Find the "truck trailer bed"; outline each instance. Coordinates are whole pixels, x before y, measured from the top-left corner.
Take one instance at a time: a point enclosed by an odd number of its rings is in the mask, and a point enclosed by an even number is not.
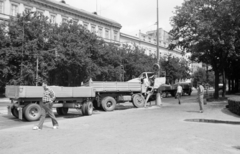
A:
[[[41,86],[6,86],[6,90],[5,93],[6,97],[10,98],[11,99],[30,98],[41,98],[43,95],[43,87]],[[95,89],[92,87],[67,87],[53,86],[49,86],[55,93],[57,99],[60,98],[74,98],[91,97],[95,97]]]
[[[89,83],[89,87],[93,87],[94,88],[96,92],[141,92],[142,88],[142,87],[140,82],[107,82],[97,81],[93,81]]]

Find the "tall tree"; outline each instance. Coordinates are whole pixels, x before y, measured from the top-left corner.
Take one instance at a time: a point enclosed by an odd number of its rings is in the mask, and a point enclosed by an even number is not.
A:
[[[235,49],[235,43],[238,42],[237,34],[239,30],[238,26],[239,2],[235,0],[189,0],[184,2],[182,6],[176,8],[175,15],[172,19],[173,28],[170,33],[173,37],[174,42],[171,46],[172,49],[176,46],[180,46],[188,52],[192,53],[192,60],[209,64],[211,65],[215,73],[215,87],[216,91],[215,94],[215,98],[219,97],[218,96],[218,92],[219,76],[222,75],[223,76],[224,86],[225,84],[225,67],[227,64],[228,58],[234,55],[238,55],[239,51]]]

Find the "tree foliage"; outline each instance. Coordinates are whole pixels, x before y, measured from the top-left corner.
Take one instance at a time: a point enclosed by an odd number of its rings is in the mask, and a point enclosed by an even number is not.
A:
[[[196,72],[194,72],[192,76],[193,80],[193,84],[196,88],[197,87],[197,83],[199,82],[204,83],[208,83],[210,87],[211,86],[214,86],[215,82],[214,75],[212,71],[208,71],[208,73],[205,69],[201,68],[198,68]]]
[[[161,65],[166,73],[167,78],[167,82],[171,83],[175,83],[176,80],[185,79],[190,78],[190,70],[188,61],[183,58],[180,58],[174,57],[171,55],[165,55],[161,60]]]
[[[170,48],[174,48],[175,46],[179,46],[192,54],[192,60],[194,61],[206,63],[211,65],[215,74],[215,86],[216,90],[215,97],[218,97],[218,88],[219,78],[221,75],[223,79],[224,87],[226,82],[225,77],[228,63],[233,59],[239,56],[239,42],[240,22],[239,18],[240,10],[240,2],[237,0],[189,0],[184,2],[182,6],[176,8],[175,15],[172,19],[173,28],[170,33],[172,36],[173,42]]]
[[[92,80],[103,81],[126,81],[138,76],[145,71],[152,71],[153,64],[156,63],[156,57],[153,55],[148,55],[144,54],[144,50],[136,46],[132,47],[127,45],[119,46],[109,43],[107,43],[96,35],[83,27],[83,26],[75,24],[71,21],[59,25],[50,23],[47,17],[34,13],[27,14],[19,15],[15,18],[11,18],[7,23],[0,23],[0,76],[0,87],[4,87],[6,85],[36,85],[36,77],[38,82],[46,81],[49,85],[70,86],[78,86],[92,78]],[[180,74],[185,73],[183,69],[179,75],[175,74],[174,78],[181,78],[185,76]]]

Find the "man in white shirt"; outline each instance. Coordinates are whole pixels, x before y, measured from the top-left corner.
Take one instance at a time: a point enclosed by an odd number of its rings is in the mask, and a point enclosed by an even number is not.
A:
[[[179,99],[181,99],[182,91],[182,86],[179,84],[178,83],[177,89],[177,93],[176,93],[178,100],[179,104],[181,104],[181,100]]]
[[[204,97],[204,88],[200,82],[197,84],[198,88],[197,87],[198,94],[198,98],[200,109],[200,113],[203,113],[203,109]]]

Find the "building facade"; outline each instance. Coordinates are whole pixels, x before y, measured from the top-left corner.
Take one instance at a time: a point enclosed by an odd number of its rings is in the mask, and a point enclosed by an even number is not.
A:
[[[152,55],[153,54],[157,55],[157,38],[156,31],[151,31],[144,33],[143,34],[140,30],[139,33],[137,36],[132,36],[127,34],[121,33],[120,34],[120,40],[121,44],[126,44],[132,46],[136,45],[142,49],[144,49],[146,54],[148,55]],[[182,55],[182,51],[178,49],[170,50],[168,49],[169,41],[169,34],[161,29],[160,28],[159,35],[159,54],[161,57],[165,55],[171,55],[175,57],[188,59],[187,58],[187,57]]]
[[[101,37],[107,42],[119,44],[120,40],[120,30],[122,26],[118,23],[110,19],[105,18],[101,16],[97,15],[97,13],[91,13],[84,10],[73,7],[65,3],[65,1],[47,0],[0,0],[0,20],[6,20],[10,19],[11,16],[15,16],[19,13],[23,13],[24,11],[31,12],[37,12],[46,16],[49,17],[50,22],[60,24],[67,21],[72,20],[72,22],[77,23],[82,25],[86,28],[91,32],[95,33],[100,37]]]
[[[80,24],[90,31],[97,34],[98,36],[103,38],[106,42],[113,43],[117,45],[125,44],[132,45],[136,45],[145,50],[146,54],[149,55],[153,54],[157,54],[156,49],[157,51],[156,44],[157,46],[156,37],[156,31],[149,31],[145,34],[140,31],[137,37],[122,33],[120,33],[121,27],[122,29],[122,25],[113,20],[100,16],[95,13],[91,13],[84,10],[73,7],[69,5],[63,0],[59,1],[55,0],[0,0],[0,20],[9,20],[11,16],[15,16],[19,13],[23,13],[24,11],[31,12],[37,12],[46,16],[49,18],[50,22],[60,24],[67,21],[72,20],[72,22]],[[181,51],[177,49],[175,50],[168,50],[167,48],[169,44],[169,34],[161,28],[159,30],[159,47],[160,57],[167,54],[171,54],[175,57],[182,57]]]

